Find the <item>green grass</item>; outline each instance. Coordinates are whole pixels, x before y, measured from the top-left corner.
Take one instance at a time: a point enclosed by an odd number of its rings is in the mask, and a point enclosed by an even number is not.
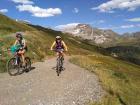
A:
[[[115,53],[118,57],[119,58],[130,62],[134,63],[138,65],[140,65],[140,47],[136,46],[130,46],[126,45],[128,46],[119,46],[107,48],[105,49],[108,53],[106,54],[110,54]]]
[[[118,60],[112,58],[107,56],[103,56],[98,54],[99,55],[89,56],[80,56],[72,58],[70,61],[73,62],[73,63],[85,68],[90,71],[95,73],[98,75],[103,87],[107,92],[108,94],[104,97],[100,103],[91,103],[91,105],[139,105],[140,103],[140,81],[140,66],[135,65],[124,61]]]

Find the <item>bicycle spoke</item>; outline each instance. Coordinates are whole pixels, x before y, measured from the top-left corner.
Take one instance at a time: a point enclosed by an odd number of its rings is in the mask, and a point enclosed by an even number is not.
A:
[[[16,75],[19,71],[19,65],[16,65],[16,60],[17,59],[13,58],[9,60],[7,67],[8,73],[12,76]]]

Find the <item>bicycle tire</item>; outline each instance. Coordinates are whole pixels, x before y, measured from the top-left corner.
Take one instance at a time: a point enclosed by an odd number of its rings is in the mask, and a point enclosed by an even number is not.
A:
[[[12,58],[7,62],[6,68],[7,68],[7,70],[10,76],[14,76],[17,75],[19,73],[20,68],[19,65],[15,65],[16,58]],[[12,72],[14,70],[16,71],[14,73]],[[10,67],[10,66],[12,66]],[[11,68],[12,67],[12,68]]]
[[[60,72],[60,57],[58,57],[57,60],[57,67],[56,68],[57,76],[59,76]]]

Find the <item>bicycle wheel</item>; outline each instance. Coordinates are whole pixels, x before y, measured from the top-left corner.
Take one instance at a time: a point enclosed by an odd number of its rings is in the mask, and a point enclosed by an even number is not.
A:
[[[57,75],[58,77],[61,71],[61,60],[59,56],[57,59],[57,66],[56,69]]]
[[[19,65],[16,65],[16,58],[11,58],[7,63],[7,67],[6,67],[9,74],[9,75],[14,76],[18,74],[20,69]]]
[[[64,59],[63,56],[61,56],[60,61],[60,71],[64,70],[63,69],[63,63]]]
[[[26,61],[25,70],[27,72],[31,70],[31,61],[29,57],[25,57],[25,63]]]

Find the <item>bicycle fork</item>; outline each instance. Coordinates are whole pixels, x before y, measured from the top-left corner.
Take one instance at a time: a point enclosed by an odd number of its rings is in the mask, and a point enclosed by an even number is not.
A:
[[[15,65],[19,65],[20,59],[20,57],[18,56],[16,56],[16,60]]]

